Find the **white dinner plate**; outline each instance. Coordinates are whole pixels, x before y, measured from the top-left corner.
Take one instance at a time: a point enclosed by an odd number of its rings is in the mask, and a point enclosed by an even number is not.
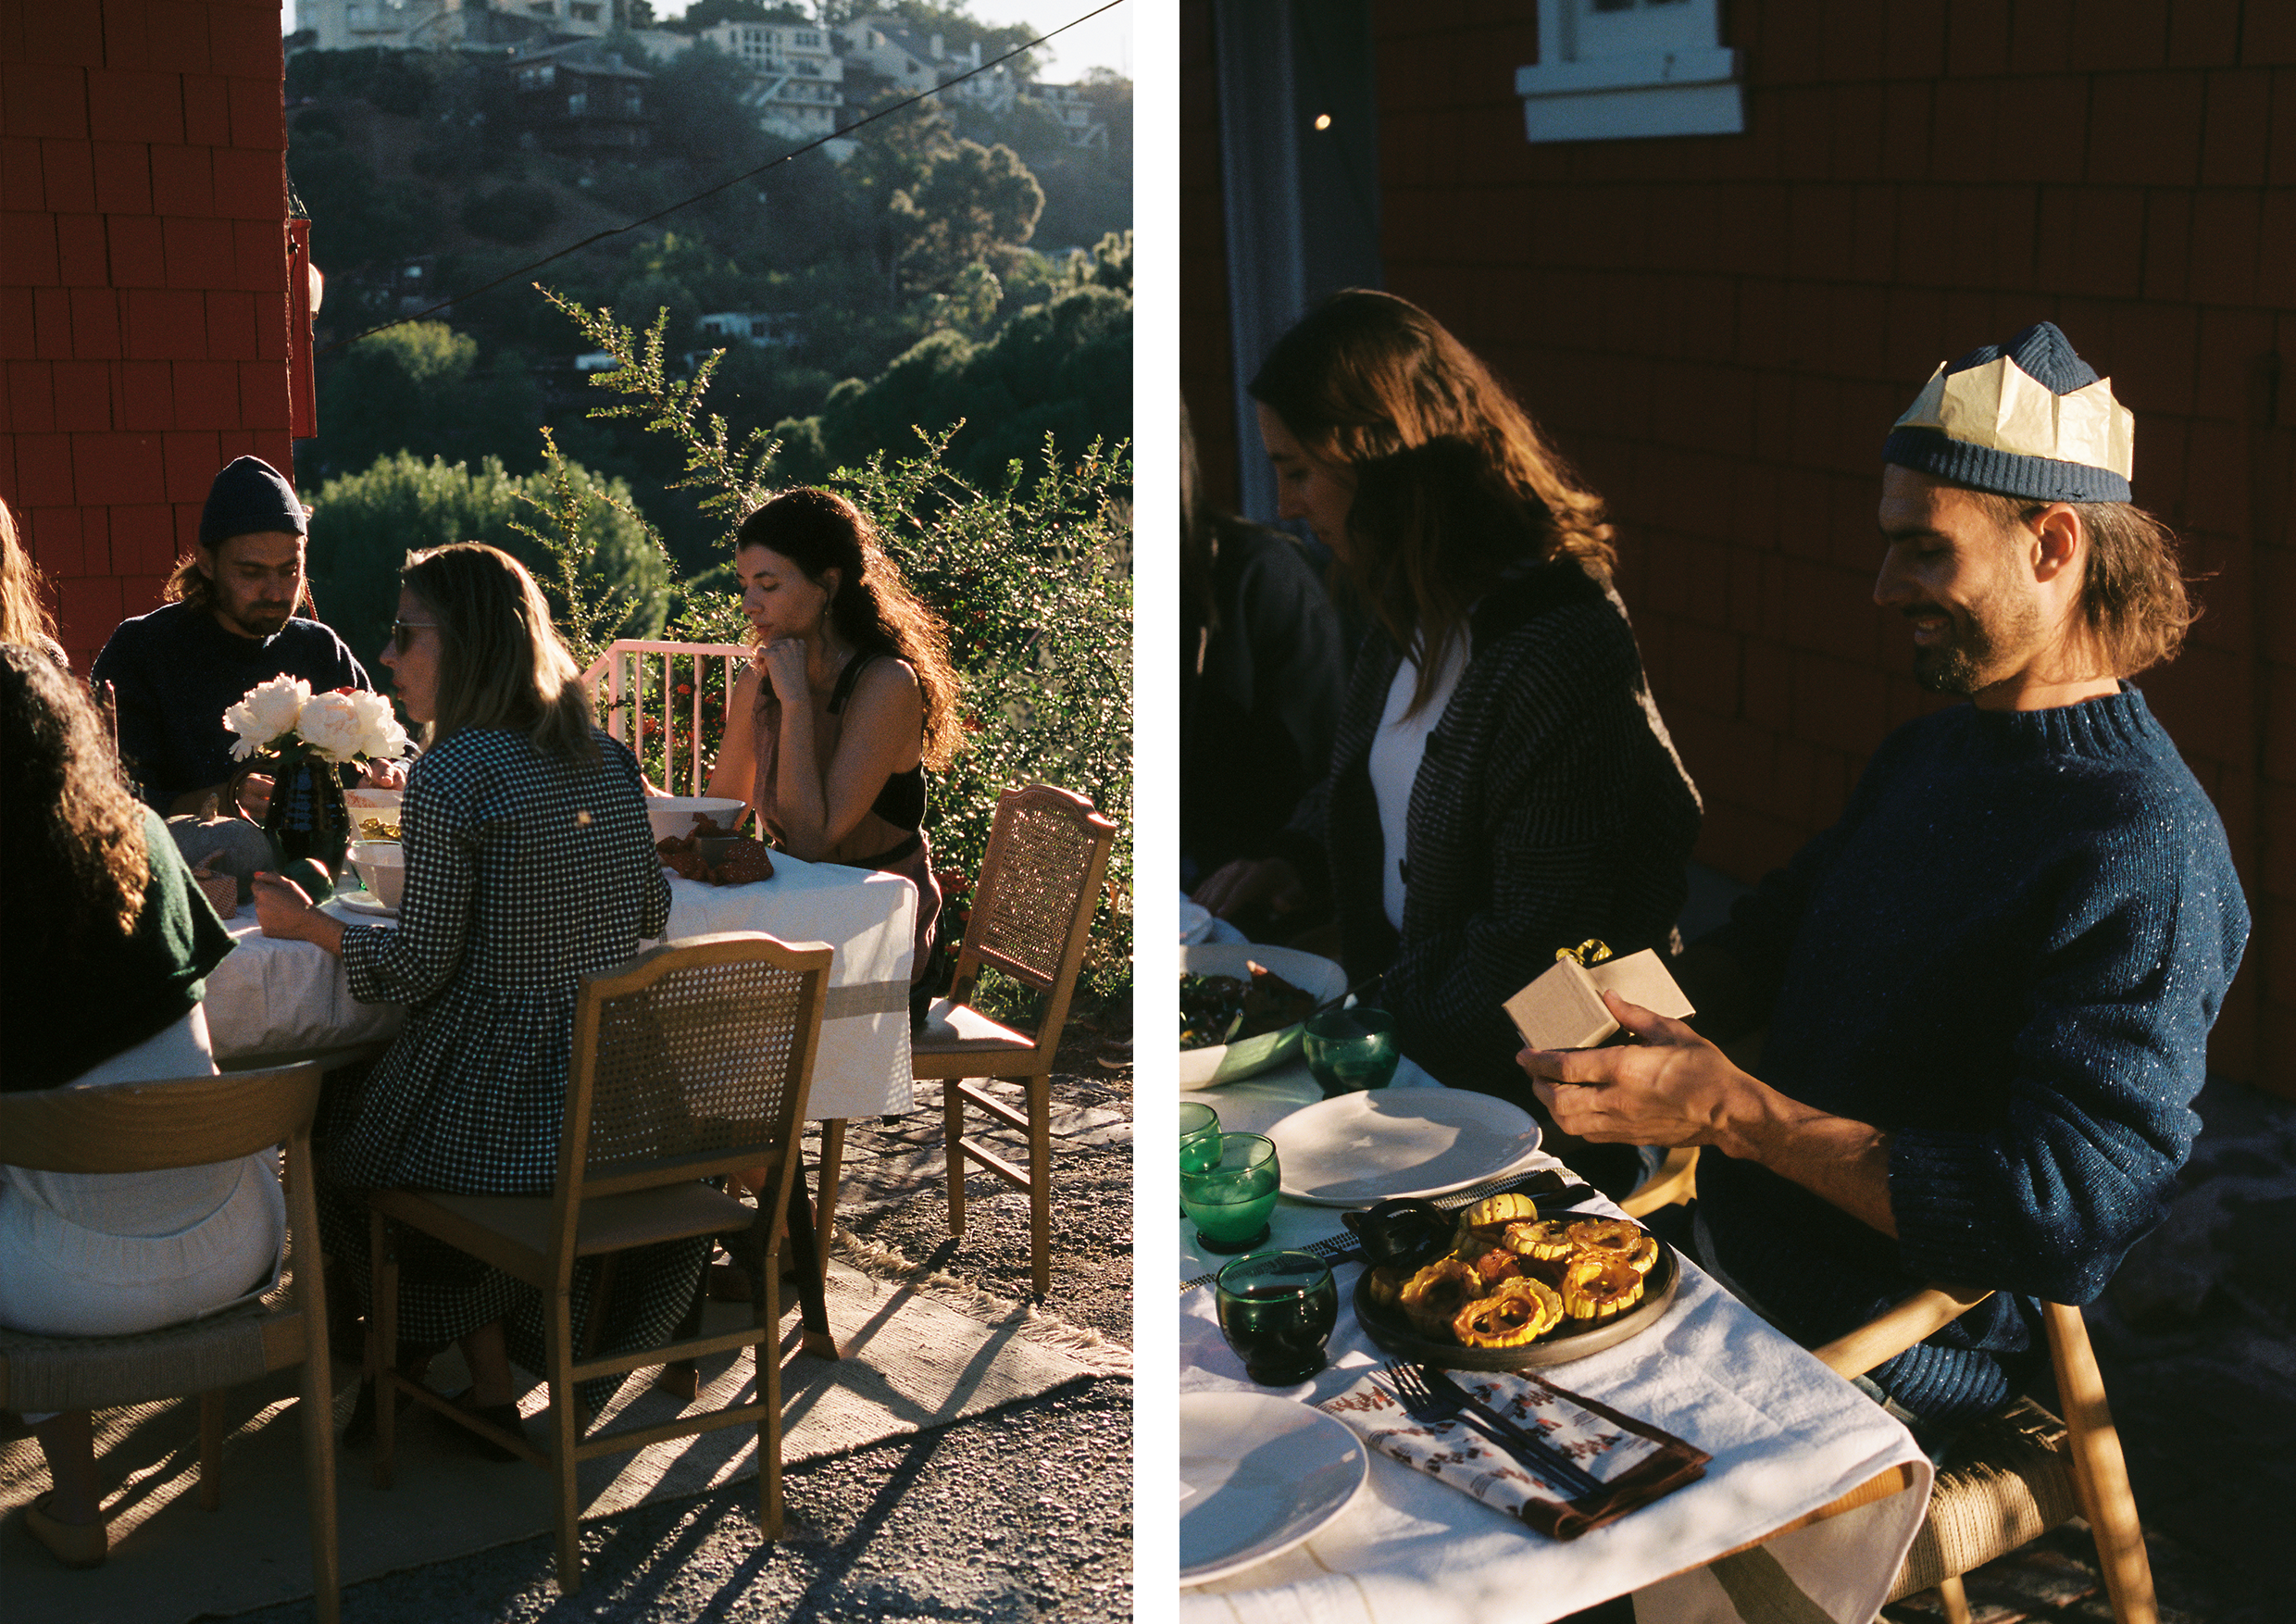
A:
[[[361,892],[348,894],[338,893],[331,899],[354,913],[393,918],[398,918],[398,909],[386,906],[369,893]]]
[[[1179,1552],[1182,1585],[1217,1580],[1294,1547],[1341,1514],[1368,1478],[1368,1455],[1363,1442],[1346,1425],[1318,1409],[1267,1393],[1195,1391],[1179,1395],[1180,1484]]]
[[[1279,1154],[1282,1193],[1311,1204],[1353,1206],[1389,1197],[1431,1196],[1450,1193],[1508,1172],[1529,1157],[1540,1145],[1538,1122],[1518,1106],[1490,1095],[1442,1088],[1390,1089],[1337,1095],[1290,1114],[1267,1131]]]

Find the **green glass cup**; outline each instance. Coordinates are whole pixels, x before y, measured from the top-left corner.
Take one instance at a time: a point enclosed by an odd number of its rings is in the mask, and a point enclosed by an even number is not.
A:
[[[1196,1227],[1196,1242],[1203,1250],[1217,1254],[1246,1253],[1268,1239],[1270,1218],[1278,1201],[1280,1177],[1276,1147],[1267,1136],[1229,1131],[1219,1136],[1219,1158],[1214,1166],[1195,1171],[1181,1171],[1181,1207]]]
[[[1392,1015],[1381,1008],[1359,1007],[1325,1012],[1305,1022],[1303,1037],[1304,1054],[1310,1070],[1327,1098],[1341,1093],[1383,1088],[1390,1082],[1402,1056]]]
[[[1216,1280],[1217,1318],[1225,1340],[1243,1361],[1252,1381],[1266,1386],[1290,1386],[1309,1379],[1327,1365],[1327,1342],[1337,1321],[1338,1292],[1329,1267],[1310,1254],[1299,1251],[1257,1252],[1226,1264]]]
[[[1217,1113],[1209,1105],[1194,1101],[1184,1101],[1179,1107],[1179,1163],[1182,1172],[1202,1171],[1217,1165],[1220,1152],[1219,1141],[1221,1131]]]

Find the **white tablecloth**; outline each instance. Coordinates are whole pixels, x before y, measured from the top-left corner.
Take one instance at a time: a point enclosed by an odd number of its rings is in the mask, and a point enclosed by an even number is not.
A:
[[[730,931],[759,931],[785,940],[827,942],[835,949],[808,1111],[810,1119],[902,1114],[913,1106],[906,1002],[914,948],[916,888],[905,878],[828,864],[806,864],[776,853],[772,881],[723,889],[672,877],[668,939]],[[405,1019],[400,1005],[361,1005],[351,997],[341,963],[312,943],[264,938],[248,906],[227,924],[238,944],[206,979],[206,1010],[215,1053],[224,1058],[344,1045],[393,1036]],[[330,905],[330,911],[348,923],[391,924]]]
[[[1548,1372],[1560,1386],[1591,1396],[1683,1438],[1714,1456],[1702,1480],[1568,1544],[1551,1540],[1426,1476],[1374,1453],[1369,1483],[1344,1514],[1300,1547],[1224,1580],[1180,1592],[1181,1624],[1540,1624],[1631,1590],[1642,1620],[1733,1620],[1741,1616],[1705,1563],[1828,1504],[1890,1468],[1912,1468],[1912,1488],[1779,1538],[1764,1548],[1833,1620],[1862,1624],[1877,1613],[1925,1512],[1933,1468],[1905,1430],[1851,1386],[1739,1304],[1686,1257],[1678,1293],[1665,1318],[1642,1336]],[[1319,1094],[1302,1064],[1186,1097],[1212,1105],[1225,1128],[1257,1131]],[[1241,1363],[1220,1337],[1208,1285],[1181,1295],[1181,1389],[1251,1388]],[[1361,1264],[1335,1266],[1342,1306],[1328,1370],[1282,1394],[1312,1404],[1335,1396],[1386,1357],[1359,1328],[1349,1304]],[[1268,1245],[1294,1245],[1343,1232],[1339,1209],[1280,1202]],[[1186,1280],[1225,1260],[1198,1251],[1183,1219],[1179,1266]],[[1406,1060],[1392,1087],[1436,1086]],[[1747,1620],[1783,1615],[1750,1600]]]

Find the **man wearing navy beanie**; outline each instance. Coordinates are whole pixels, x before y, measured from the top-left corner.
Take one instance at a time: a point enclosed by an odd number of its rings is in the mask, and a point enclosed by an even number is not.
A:
[[[197,548],[181,562],[165,588],[162,607],[117,627],[92,670],[95,684],[110,683],[116,695],[119,750],[144,800],[164,815],[200,812],[218,801],[228,813],[235,769],[223,712],[256,685],[282,674],[307,680],[314,692],[373,685],[358,661],[331,628],[293,613],[305,595],[306,513],[287,481],[266,462],[252,456],[238,457],[216,477],[203,511]]]
[[[1874,753],[1842,815],[1678,962],[1700,1030],[1615,1002],[1636,1046],[1520,1056],[1563,1129],[1589,1139],[1703,1146],[1691,1240],[1708,1270],[1805,1346],[1829,1342],[1931,1281],[1992,1289],[1979,1307],[1871,1373],[1874,1385],[1928,1444],[2005,1403],[2045,1365],[2038,1300],[2080,1305],[2098,1296],[2129,1247],[2161,1221],[2194,1131],[2208,1036],[2245,945],[2250,918],[2218,816],[2128,677],[2175,654],[2190,617],[2171,534],[2130,502],[2134,418],[2055,327],[2044,321],[1939,369],[1885,440],[1877,603],[1905,618],[1918,681],[1969,701],[1901,726]],[[1713,1044],[1767,1022],[1757,1081]]]

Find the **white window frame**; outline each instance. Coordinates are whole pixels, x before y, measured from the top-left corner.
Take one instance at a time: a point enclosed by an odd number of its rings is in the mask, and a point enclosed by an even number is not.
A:
[[[1644,0],[1629,12],[1597,11],[1591,0],[1539,0],[1541,62],[1516,69],[1516,92],[1524,104],[1527,139],[1532,144],[1743,132],[1743,99],[1737,52],[1719,44],[1718,0]]]

